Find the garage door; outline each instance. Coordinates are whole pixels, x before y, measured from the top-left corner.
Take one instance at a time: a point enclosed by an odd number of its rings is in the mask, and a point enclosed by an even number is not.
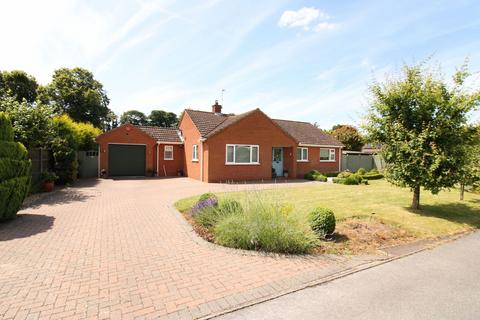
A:
[[[108,148],[109,148],[108,159],[109,157],[108,172],[109,176],[145,176],[145,162],[146,146],[142,145],[130,145],[114,144],[110,144]]]

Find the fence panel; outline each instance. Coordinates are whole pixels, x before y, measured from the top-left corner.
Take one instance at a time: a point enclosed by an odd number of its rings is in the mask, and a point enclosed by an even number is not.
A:
[[[364,168],[368,171],[372,169],[383,170],[385,167],[385,162],[382,156],[377,154],[356,154],[348,153],[346,154],[342,154],[342,170],[348,170],[354,172],[360,168]]]
[[[51,171],[51,156],[50,151],[45,149],[39,148],[36,148],[28,150],[29,157],[32,163],[32,184],[36,184],[40,182],[40,177],[43,172],[47,171]]]

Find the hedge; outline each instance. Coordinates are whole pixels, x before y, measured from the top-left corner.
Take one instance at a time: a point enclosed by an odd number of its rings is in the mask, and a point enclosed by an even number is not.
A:
[[[28,157],[27,149],[20,143],[13,142],[13,132],[12,125],[8,116],[4,113],[0,112],[0,221],[12,219],[16,217],[16,215],[29,191],[31,179],[31,163]]]

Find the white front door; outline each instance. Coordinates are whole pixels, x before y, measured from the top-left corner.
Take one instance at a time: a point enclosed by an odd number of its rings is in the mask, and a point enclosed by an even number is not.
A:
[[[273,148],[272,149],[272,167],[275,171],[277,177],[283,176],[283,148],[279,147],[275,147]]]

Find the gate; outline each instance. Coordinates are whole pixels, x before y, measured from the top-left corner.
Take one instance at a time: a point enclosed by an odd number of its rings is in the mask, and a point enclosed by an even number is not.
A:
[[[87,178],[98,177],[98,151],[94,150],[88,151],[78,151],[77,155],[79,164],[79,178]]]

